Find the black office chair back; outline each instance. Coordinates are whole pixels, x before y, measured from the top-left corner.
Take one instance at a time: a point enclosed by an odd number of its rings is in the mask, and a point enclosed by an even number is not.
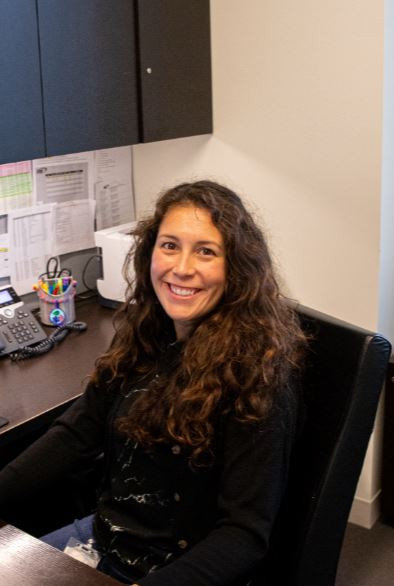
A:
[[[389,342],[381,336],[304,307],[299,307],[299,314],[304,328],[312,337],[307,355],[303,380],[307,417],[305,425],[295,448],[287,493],[272,539],[268,561],[262,574],[252,584],[299,586],[334,586],[338,561],[348,517],[374,422],[379,398],[391,349]]]

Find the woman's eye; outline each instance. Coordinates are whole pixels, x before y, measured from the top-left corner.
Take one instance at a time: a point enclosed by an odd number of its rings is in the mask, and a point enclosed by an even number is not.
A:
[[[208,256],[213,255],[214,257],[215,253],[212,249],[205,247],[203,247],[199,249],[200,254],[202,254],[204,256]]]
[[[176,244],[173,242],[163,242],[160,247],[166,250],[175,250],[176,248]]]

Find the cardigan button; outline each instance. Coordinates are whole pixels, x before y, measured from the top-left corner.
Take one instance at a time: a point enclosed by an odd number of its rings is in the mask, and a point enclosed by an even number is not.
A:
[[[179,455],[181,451],[181,449],[180,445],[176,445],[172,446],[171,450],[174,455]]]
[[[186,540],[182,539],[178,541],[178,547],[182,549],[184,549],[188,547],[188,542]]]

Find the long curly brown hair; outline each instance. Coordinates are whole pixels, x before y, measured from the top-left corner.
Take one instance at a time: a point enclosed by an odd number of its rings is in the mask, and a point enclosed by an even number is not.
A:
[[[221,414],[230,412],[243,421],[259,421],[269,411],[274,394],[285,387],[292,371],[300,365],[305,339],[295,312],[280,293],[265,238],[239,197],[232,190],[211,181],[199,181],[192,183],[183,183],[165,192],[159,197],[153,214],[138,223],[133,231],[134,243],[125,260],[124,275],[128,284],[125,302],[115,317],[116,335],[108,352],[99,358],[92,379],[97,382],[104,371],[113,378],[150,380],[148,392],[138,393],[128,416],[120,420],[118,428],[147,447],[160,442],[176,442],[189,449],[192,461],[197,462],[212,453],[215,426]],[[226,284],[222,298],[214,310],[196,322],[191,334],[183,344],[178,358],[171,368],[157,377],[161,358],[174,332],[172,322],[161,307],[151,284],[150,261],[160,224],[170,208],[185,204],[208,210],[214,224],[222,234],[225,246]]]

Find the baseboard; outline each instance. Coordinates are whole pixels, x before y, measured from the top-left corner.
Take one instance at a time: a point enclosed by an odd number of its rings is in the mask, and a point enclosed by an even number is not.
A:
[[[369,500],[356,497],[354,498],[348,521],[350,522],[368,529],[372,528],[372,527],[380,516],[380,490]]]

